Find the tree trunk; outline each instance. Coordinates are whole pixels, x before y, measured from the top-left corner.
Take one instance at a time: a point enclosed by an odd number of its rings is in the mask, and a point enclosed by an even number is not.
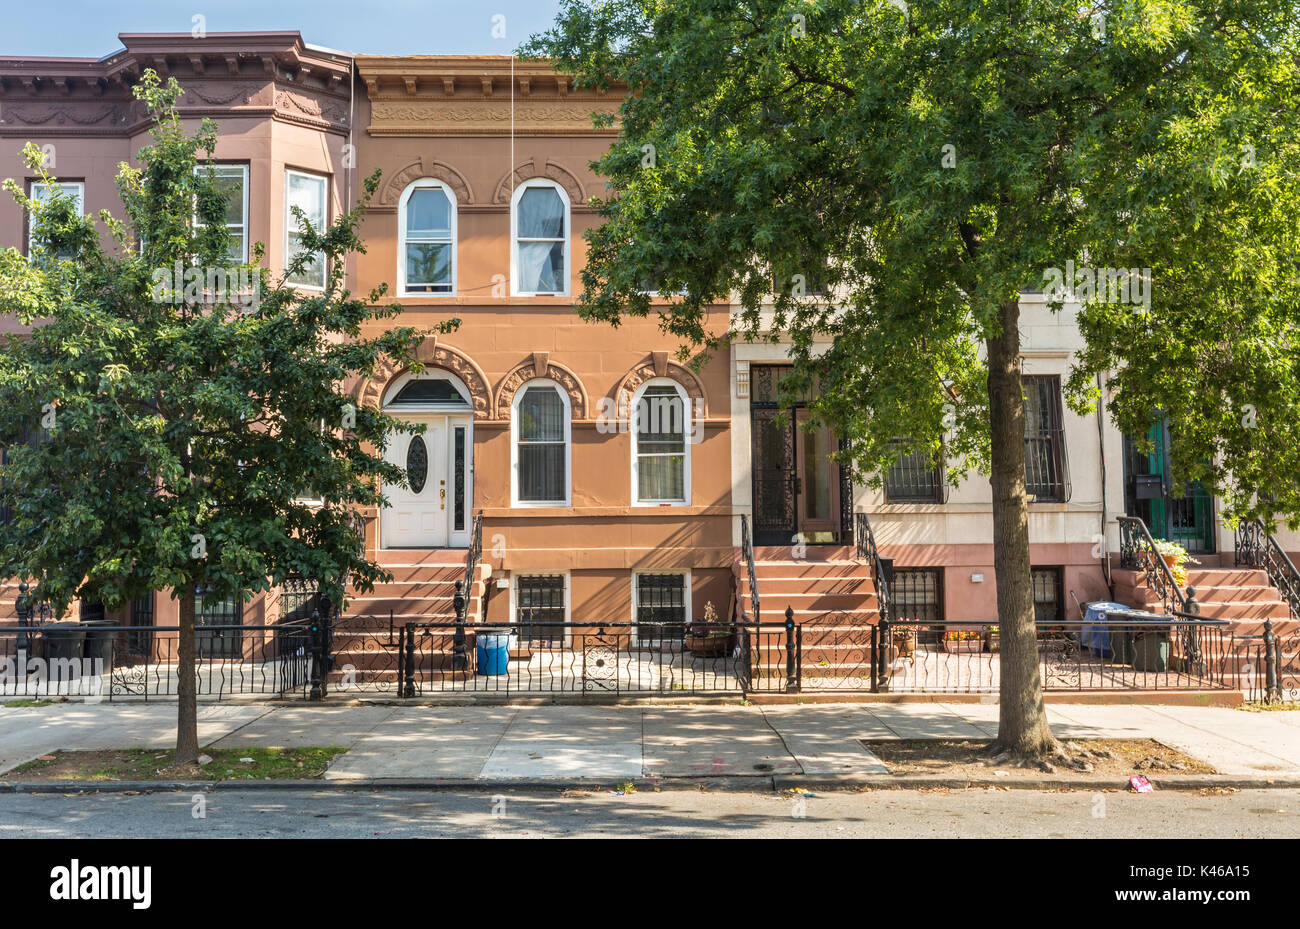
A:
[[[194,762],[198,756],[195,641],[195,623],[196,599],[193,583],[187,583],[179,603],[179,619],[177,661],[178,686],[177,727],[177,737],[174,764],[184,764]]]
[[[1027,515],[1025,413],[1020,364],[1019,301],[1008,301],[999,308],[1000,331],[987,339],[994,559],[1000,641],[1000,700],[998,748],[1018,756],[1041,757],[1054,753],[1059,748],[1048,724],[1042,694],[1035,625]]]

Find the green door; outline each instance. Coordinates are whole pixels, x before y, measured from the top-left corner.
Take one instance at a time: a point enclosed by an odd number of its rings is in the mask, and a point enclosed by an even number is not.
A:
[[[1150,451],[1142,452],[1131,436],[1124,436],[1125,490],[1126,513],[1144,519],[1154,538],[1177,542],[1190,552],[1213,553],[1215,549],[1213,498],[1198,481],[1190,481],[1177,488],[1173,487],[1168,452],[1170,440],[1166,421],[1149,429],[1146,437],[1150,444]]]

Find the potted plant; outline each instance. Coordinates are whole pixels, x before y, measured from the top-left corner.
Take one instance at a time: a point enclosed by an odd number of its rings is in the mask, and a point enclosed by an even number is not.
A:
[[[730,654],[734,630],[731,623],[720,621],[713,603],[710,601],[705,604],[703,621],[692,625],[686,639],[686,648],[699,657],[719,657]]]
[[[1197,560],[1192,558],[1184,547],[1175,542],[1164,540],[1155,540],[1154,544],[1157,553],[1169,568],[1177,585],[1181,588],[1186,588],[1188,577],[1185,565],[1190,564],[1200,564]]]
[[[983,650],[983,636],[981,632],[970,629],[963,630],[948,630],[943,635],[943,646],[945,651],[951,653],[977,653]]]
[[[901,659],[914,660],[917,647],[918,638],[916,629],[894,626],[891,631],[895,657]]]
[[[984,650],[990,653],[995,653],[1000,651],[1000,642],[999,627],[996,623],[985,628],[984,645]]]

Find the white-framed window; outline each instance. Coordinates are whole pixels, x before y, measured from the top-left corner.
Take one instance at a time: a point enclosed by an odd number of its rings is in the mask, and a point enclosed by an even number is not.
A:
[[[212,172],[214,181],[219,189],[225,194],[227,204],[225,226],[231,238],[229,255],[232,261],[246,263],[248,259],[249,167],[245,164],[223,164],[214,163],[196,165],[195,173],[207,170]],[[194,216],[194,226],[201,228],[203,224]]]
[[[399,202],[399,291],[400,295],[456,294],[456,245],[457,205],[453,192],[445,185],[433,179],[420,179],[408,186]]]
[[[688,504],[691,498],[690,483],[690,465],[691,405],[684,389],[677,382],[667,378],[655,378],[645,383],[634,395],[630,412],[632,443],[632,498],[635,505]]]
[[[685,637],[692,621],[691,592],[691,575],[689,571],[681,572],[665,571],[661,572],[634,572],[632,576],[632,609],[638,643],[645,645],[656,645],[666,642],[679,641]]]
[[[516,189],[512,198],[511,214],[512,230],[512,294],[517,296],[544,295],[567,296],[569,291],[570,245],[570,202],[564,188],[548,180],[535,179],[526,182]]]
[[[553,381],[545,379],[528,380],[516,393],[512,407],[512,504],[518,506],[568,506],[570,499],[571,413],[568,395]]]
[[[327,221],[327,193],[328,185],[326,177],[286,168],[285,181],[285,259],[286,267],[302,250],[298,221],[293,212],[294,207],[300,208],[317,233],[323,232]],[[286,278],[290,284],[309,288],[324,289],[326,282],[325,254],[318,251],[300,273]]]
[[[532,572],[514,576],[511,588],[511,607],[512,633],[517,644],[535,647],[562,647],[568,643],[567,627],[553,624],[569,622],[569,574],[563,572],[543,573]]]
[[[42,181],[33,181],[30,186],[29,198],[42,203],[49,199],[54,191],[60,191],[68,195],[75,201],[77,216],[85,216],[84,204],[85,186],[84,182],[78,181],[62,181],[49,184]],[[34,217],[28,216],[28,238],[27,247],[29,256],[33,254],[35,242],[35,226]]]

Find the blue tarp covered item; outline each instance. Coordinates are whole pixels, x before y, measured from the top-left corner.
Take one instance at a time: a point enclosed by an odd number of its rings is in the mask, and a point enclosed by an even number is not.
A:
[[[477,673],[481,675],[499,676],[508,674],[510,632],[508,630],[493,629],[476,632]]]
[[[1085,625],[1081,627],[1081,645],[1101,656],[1109,656],[1111,651],[1110,638],[1110,630],[1104,625],[1107,621],[1107,612],[1117,610],[1131,610],[1129,606],[1115,602],[1105,601],[1096,601],[1085,604],[1085,623],[1095,623],[1099,625]]]

